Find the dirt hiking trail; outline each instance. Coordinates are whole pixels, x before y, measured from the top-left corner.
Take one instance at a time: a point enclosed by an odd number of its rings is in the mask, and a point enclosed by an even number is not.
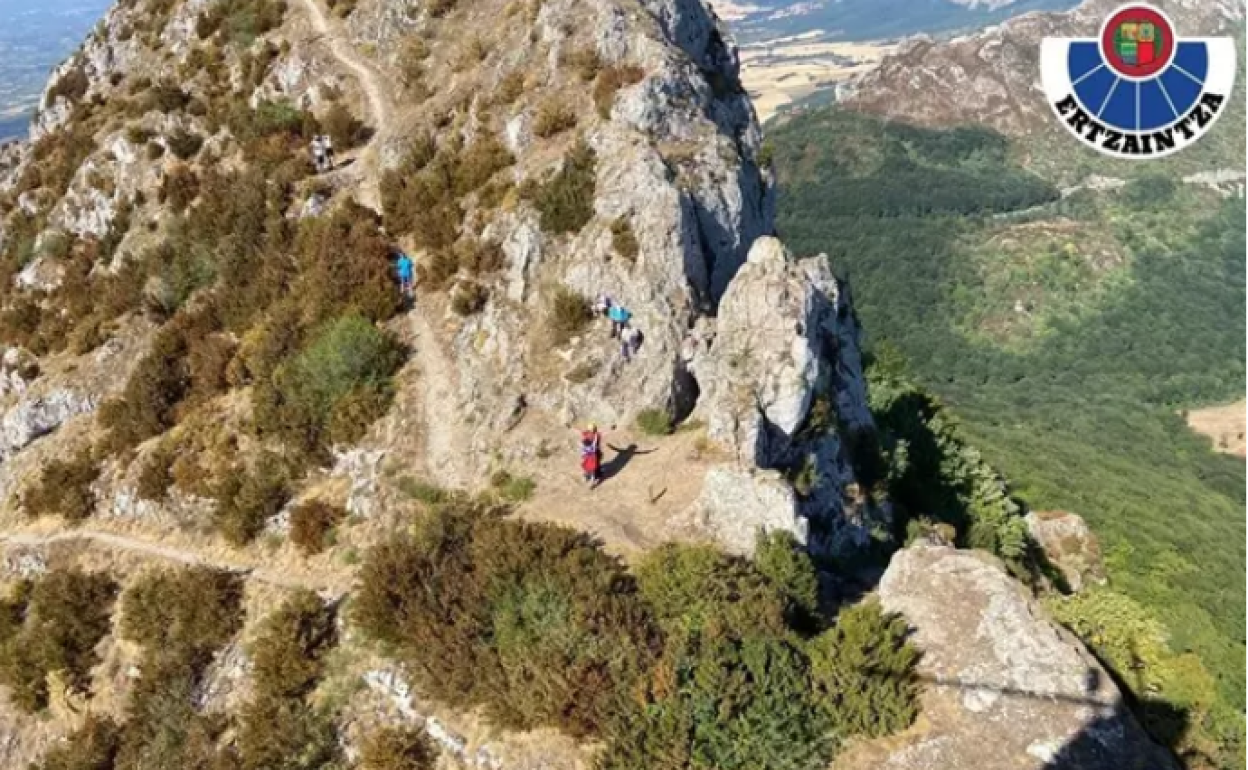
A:
[[[114,550],[188,566],[201,566],[238,574],[250,579],[284,589],[299,589],[324,590],[324,585],[315,581],[302,579],[287,572],[276,572],[231,560],[210,557],[193,550],[182,549],[120,534],[90,529],[77,529],[68,531],[49,533],[22,532],[16,533],[0,533],[0,545],[14,547],[45,548],[58,544],[83,543],[102,546]]]
[[[358,177],[360,184],[359,203],[380,213],[381,209],[380,192],[378,182],[378,150],[382,137],[388,134],[391,123],[390,99],[379,75],[351,45],[337,20],[328,18],[316,0],[301,0],[307,11],[314,30],[325,39],[330,52],[336,60],[353,73],[365,95],[374,131],[367,144],[360,149],[352,176]]]

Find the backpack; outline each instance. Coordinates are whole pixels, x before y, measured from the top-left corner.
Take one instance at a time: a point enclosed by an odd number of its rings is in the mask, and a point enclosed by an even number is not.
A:
[[[594,434],[587,432],[583,432],[581,440],[581,453],[582,457],[589,455],[597,455],[597,439]]]

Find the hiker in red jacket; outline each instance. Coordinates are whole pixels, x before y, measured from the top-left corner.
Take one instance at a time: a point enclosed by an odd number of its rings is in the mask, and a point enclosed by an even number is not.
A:
[[[595,488],[601,481],[602,438],[595,424],[591,423],[581,434],[580,452],[581,456],[581,466],[584,480],[589,484],[591,489]]]

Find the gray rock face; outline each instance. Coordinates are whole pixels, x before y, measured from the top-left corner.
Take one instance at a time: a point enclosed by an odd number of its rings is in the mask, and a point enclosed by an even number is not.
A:
[[[1102,584],[1107,580],[1098,541],[1082,517],[1072,513],[1059,511],[1033,512],[1028,513],[1025,519],[1029,535],[1042,549],[1049,562],[1059,570],[1069,591],[1078,592],[1089,583]]]
[[[55,430],[71,418],[94,410],[97,403],[93,397],[67,389],[57,389],[19,402],[16,406],[6,411],[0,421],[0,461],[5,460],[37,439]]]
[[[886,512],[868,509],[851,494],[854,474],[845,441],[874,428],[867,403],[858,342],[859,330],[845,294],[823,256],[795,261],[776,238],[761,238],[755,242],[746,265],[737,273],[722,300],[709,349],[698,339],[686,345],[692,371],[702,389],[696,412],[706,420],[709,438],[726,448],[737,463],[734,474],[708,474],[707,487],[698,506],[715,531],[732,533],[726,542],[736,549],[753,543],[753,530],[774,528],[779,521],[793,522],[786,527],[817,552],[842,553],[866,544],[873,520]],[[775,483],[772,477],[752,493],[742,491],[749,479],[761,480],[755,469],[783,470],[793,479],[788,508],[773,515],[760,510],[754,499],[777,499],[766,487]]]
[[[983,554],[940,547],[918,546],[896,553],[879,586],[880,601],[887,611],[901,613],[914,628],[913,642],[922,650],[919,675],[929,682],[922,695],[922,719],[908,731],[888,740],[857,745],[837,760],[835,770],[966,770],[984,768],[1019,770],[1066,768],[1082,770],[1172,770],[1178,767],[1166,751],[1155,745],[1123,706],[1121,694],[1100,664],[1075,638],[1049,619],[1023,586],[1011,578],[995,560]]]

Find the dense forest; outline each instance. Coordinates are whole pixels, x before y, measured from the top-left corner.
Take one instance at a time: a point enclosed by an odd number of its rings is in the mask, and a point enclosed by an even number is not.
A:
[[[1144,173],[1113,189],[1061,192],[1013,162],[1008,140],[981,129],[933,131],[879,121],[833,108],[797,117],[771,131],[772,154],[781,182],[779,229],[799,253],[826,253],[839,274],[849,277],[871,349],[899,353],[912,377],[937,396],[959,420],[961,433],[1013,484],[1012,493],[1029,508],[1074,510],[1089,520],[1105,545],[1114,601],[1091,599],[1079,609],[1112,626],[1123,606],[1163,629],[1167,653],[1200,664],[1198,674],[1172,674],[1168,685],[1138,683],[1140,696],[1163,693],[1192,714],[1189,766],[1242,767],[1242,715],[1244,703],[1244,463],[1212,452],[1209,442],[1186,429],[1181,410],[1242,396],[1245,380],[1245,262],[1244,200]],[[1132,688],[1138,686],[1128,672],[1141,667],[1092,644]],[[1101,639],[1094,622],[1062,616],[1078,632]]]

